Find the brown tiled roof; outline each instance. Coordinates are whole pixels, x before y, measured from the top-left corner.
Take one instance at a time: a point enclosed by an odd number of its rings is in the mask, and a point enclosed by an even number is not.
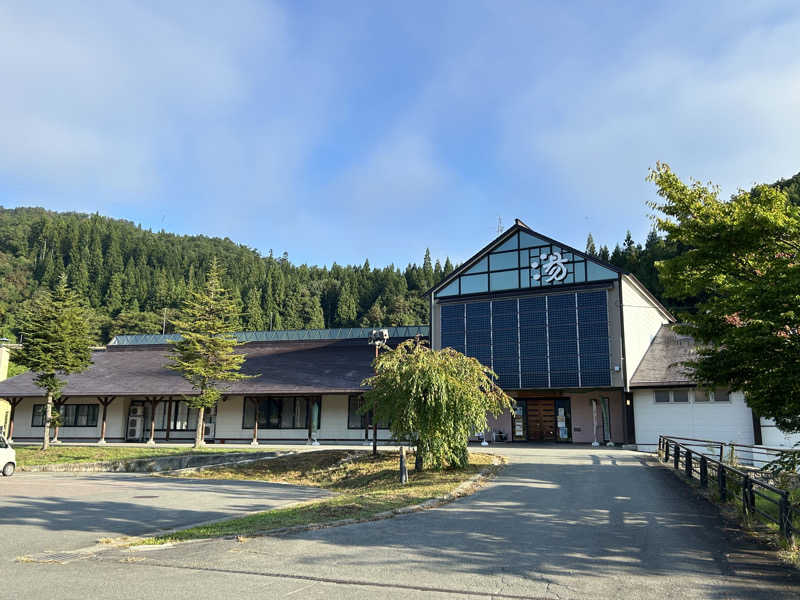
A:
[[[248,356],[241,372],[259,376],[226,384],[226,394],[313,394],[358,392],[361,381],[373,373],[371,363],[374,358],[374,348],[364,340],[347,340],[343,341],[316,341],[249,343],[239,349]],[[133,395],[171,395],[192,394],[192,386],[178,373],[167,369],[169,346],[110,346],[107,350],[93,352],[93,365],[83,373],[69,376],[63,394],[69,396]],[[0,397],[23,396],[43,396],[42,391],[34,383],[30,372],[0,382]]]
[[[652,387],[682,385],[694,385],[690,369],[681,363],[695,359],[695,343],[692,337],[674,332],[669,325],[662,325],[634,373],[630,383],[631,387]]]

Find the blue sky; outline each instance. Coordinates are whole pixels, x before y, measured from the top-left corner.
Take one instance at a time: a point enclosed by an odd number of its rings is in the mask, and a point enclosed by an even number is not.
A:
[[[726,193],[800,172],[800,3],[794,2],[425,2],[4,2],[0,0],[0,205],[94,212],[129,219],[151,229],[224,236],[262,251],[288,252],[293,262],[399,264],[420,260],[427,246],[435,257],[463,260],[494,237],[499,216],[508,227],[517,216],[541,232],[582,248],[589,230],[600,244],[620,242],[629,228],[640,241],[651,227],[645,203],[655,195],[645,173],[658,160],[667,161],[682,176],[715,181]]]

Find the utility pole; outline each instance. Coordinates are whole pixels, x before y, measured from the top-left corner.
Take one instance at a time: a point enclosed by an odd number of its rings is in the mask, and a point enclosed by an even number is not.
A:
[[[163,312],[162,334],[163,335],[165,334],[166,324],[167,307],[164,307]]]

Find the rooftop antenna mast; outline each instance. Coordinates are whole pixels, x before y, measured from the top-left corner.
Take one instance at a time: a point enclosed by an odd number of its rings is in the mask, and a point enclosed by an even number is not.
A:
[[[502,233],[504,229],[503,226],[502,216],[498,216],[497,229],[497,233],[498,235]]]

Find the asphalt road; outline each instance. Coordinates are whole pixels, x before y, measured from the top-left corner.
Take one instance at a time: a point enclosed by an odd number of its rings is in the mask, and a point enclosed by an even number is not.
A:
[[[258,482],[165,478],[134,474],[111,473],[91,474],[67,473],[18,473],[11,477],[0,479],[0,560],[51,550],[72,550],[92,545],[100,538],[142,535],[165,529],[178,528],[323,496],[325,492],[317,489]]]
[[[145,597],[179,599],[211,594],[241,598],[568,598],[649,599],[656,598],[737,598],[777,600],[800,597],[800,580],[794,571],[780,566],[769,552],[726,528],[713,507],[685,490],[666,469],[646,465],[640,454],[617,449],[565,447],[538,449],[512,447],[505,450],[513,462],[491,485],[474,495],[441,508],[382,521],[307,532],[288,536],[200,542],[132,553],[117,551],[63,565],[11,563],[0,564],[12,576],[3,578],[5,598],[50,598],[53,589],[35,587],[39,581],[57,582],[59,598]]]

